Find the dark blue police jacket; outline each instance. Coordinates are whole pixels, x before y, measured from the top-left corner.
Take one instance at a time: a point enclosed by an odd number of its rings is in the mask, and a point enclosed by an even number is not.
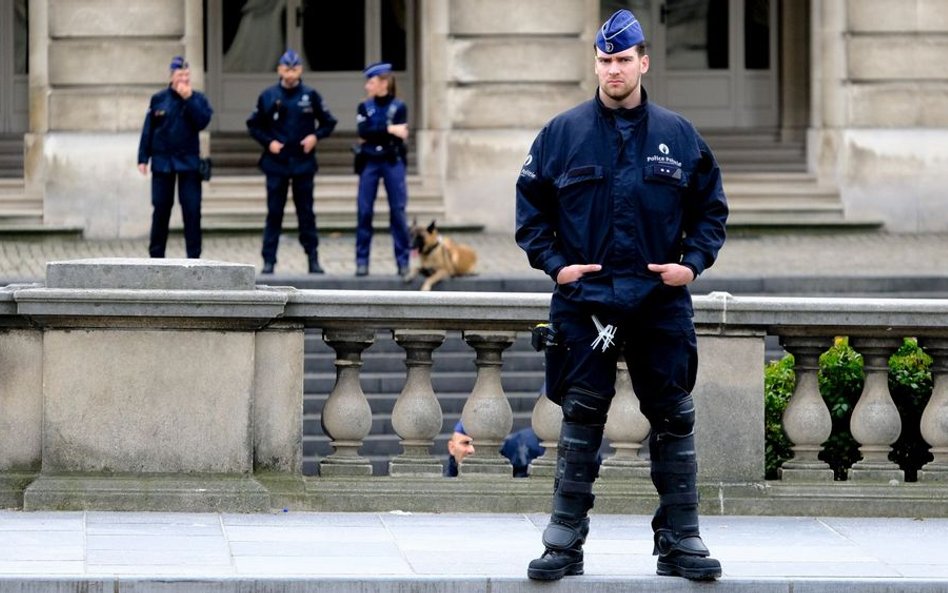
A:
[[[320,140],[330,135],[338,122],[325,105],[319,93],[301,82],[289,90],[279,83],[265,89],[259,97],[255,109],[246,122],[250,135],[260,143],[264,150],[258,164],[265,174],[283,176],[313,174],[318,170],[315,151],[305,154],[300,143],[307,135],[314,134]],[[272,154],[268,148],[273,139],[283,143],[284,147],[279,154]]]
[[[360,152],[370,158],[377,159],[386,159],[405,158],[405,146],[402,139],[387,132],[387,125],[392,124],[402,124],[407,123],[407,107],[404,102],[389,95],[382,97],[371,98],[359,104],[357,111],[357,129],[359,137],[363,140],[360,146]]]
[[[554,278],[564,266],[574,264],[602,264],[602,271],[583,276],[578,282],[556,286],[559,296],[575,304],[604,306],[619,311],[637,307],[650,294],[661,293],[662,300],[676,301],[680,314],[692,315],[691,302],[687,289],[664,287],[659,275],[646,269],[649,263],[678,263],[690,267],[696,276],[712,265],[725,239],[725,226],[728,210],[719,168],[711,151],[690,122],[678,114],[648,102],[644,87],[640,106],[630,109],[608,110],[597,97],[555,117],[540,131],[520,172],[517,184],[516,239],[532,265]]]
[[[151,171],[163,173],[198,170],[200,157],[199,132],[209,124],[213,111],[205,95],[195,90],[187,101],[169,87],[151,96],[148,112],[145,118],[138,151],[138,164],[146,164],[151,159]]]

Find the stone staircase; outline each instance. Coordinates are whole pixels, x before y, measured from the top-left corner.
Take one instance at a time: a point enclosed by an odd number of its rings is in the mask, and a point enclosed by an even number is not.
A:
[[[359,452],[372,462],[374,475],[388,475],[388,461],[401,452],[399,438],[392,428],[391,413],[405,380],[404,350],[393,341],[390,332],[377,334],[375,343],[363,352],[363,365],[360,380],[373,414],[372,429]],[[475,351],[463,341],[459,332],[449,332],[446,340],[433,354],[432,383],[439,400],[444,418],[441,432],[430,451],[445,463],[447,456],[446,444],[473,388],[476,377]],[[332,453],[330,441],[321,428],[321,411],[332,390],[335,380],[334,351],[323,341],[320,330],[307,332],[305,343],[303,470],[308,476],[317,473],[318,460]],[[513,431],[530,425],[533,407],[543,380],[543,357],[530,347],[529,336],[521,335],[503,354],[503,386],[514,413]]]
[[[42,224],[43,214],[43,205],[41,200],[26,198],[23,177],[23,134],[5,134],[0,136],[0,228],[7,228],[18,230],[35,227]]]
[[[0,179],[18,179],[22,180],[23,176],[24,157],[23,152],[23,134],[0,134]]]
[[[202,207],[202,226],[209,231],[223,231],[262,230],[266,214],[265,178],[257,166],[262,148],[247,134],[242,132],[214,133],[211,139],[211,156],[214,162],[214,174],[210,183],[205,185]],[[316,178],[314,196],[318,227],[323,230],[353,231],[356,226],[356,200],[359,180],[353,171],[353,154],[351,149],[358,141],[356,134],[342,132],[321,140],[318,146],[319,173]],[[408,175],[408,218],[417,217],[421,220],[445,219],[443,199],[439,190],[427,187],[416,173],[415,153],[409,150]],[[388,229],[388,207],[384,184],[380,183],[374,225],[379,229]],[[284,217],[284,229],[296,228],[295,207],[289,197]]]
[[[262,231],[267,211],[265,181],[263,174],[219,176],[216,171],[210,183],[205,184],[202,201],[202,227],[208,231]],[[354,174],[344,175],[324,175],[320,173],[316,178],[314,196],[318,227],[323,230],[354,230],[356,226],[356,206],[358,179]],[[407,209],[409,220],[416,216],[419,220],[445,219],[444,201],[440,192],[426,187],[419,176],[410,174],[407,180],[409,200]],[[381,229],[388,229],[388,205],[383,184],[380,183],[379,195],[376,201],[374,227]],[[283,224],[284,230],[297,228],[296,218],[291,191],[287,201]],[[181,222],[172,217],[172,227],[180,227]]]
[[[801,229],[805,228],[830,230],[879,228],[883,223],[875,220],[856,220],[846,217],[842,201],[837,189],[821,186],[813,175],[807,173],[806,149],[804,140],[784,140],[773,130],[708,130],[701,133],[715,154],[723,173],[724,185],[731,210],[727,226],[732,229]]]

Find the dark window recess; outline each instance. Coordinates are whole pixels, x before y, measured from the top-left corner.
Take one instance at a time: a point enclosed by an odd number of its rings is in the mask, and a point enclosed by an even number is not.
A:
[[[303,34],[303,47],[310,69],[317,71],[361,71],[365,66],[365,2],[349,0],[345,2],[305,1],[302,18]]]

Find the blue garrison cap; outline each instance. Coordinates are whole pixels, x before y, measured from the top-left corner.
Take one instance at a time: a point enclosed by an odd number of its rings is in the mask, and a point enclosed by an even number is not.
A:
[[[458,420],[454,427],[454,432],[459,433],[466,435],[468,434],[464,431],[464,427],[461,420]]]
[[[169,68],[171,72],[172,71],[183,69],[188,69],[189,65],[183,56],[175,56],[171,61]]]
[[[596,35],[596,46],[605,53],[612,54],[624,51],[645,41],[644,33],[638,20],[631,12],[625,9],[621,9],[614,13],[602,26]]]
[[[392,65],[389,63],[381,62],[377,62],[366,67],[363,71],[364,74],[367,79],[379,75],[388,73],[392,71]]]
[[[281,57],[278,64],[291,68],[302,65],[302,60],[300,56],[297,52],[292,49],[288,49]]]

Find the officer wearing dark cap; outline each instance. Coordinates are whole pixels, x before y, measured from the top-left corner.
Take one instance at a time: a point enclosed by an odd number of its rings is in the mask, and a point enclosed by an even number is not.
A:
[[[138,153],[138,167],[142,175],[147,175],[150,160],[152,173],[152,197],[153,211],[149,247],[150,257],[164,258],[176,183],[182,212],[187,258],[200,258],[202,244],[201,229],[201,217],[202,179],[199,172],[200,157],[199,134],[210,122],[213,111],[206,97],[191,87],[189,65],[182,56],[175,56],[169,65],[170,81],[168,87],[152,96],[143,126]]]
[[[556,283],[549,313],[555,336],[546,342],[548,398],[562,406],[563,415],[551,519],[543,534],[544,554],[529,564],[528,577],[548,581],[583,572],[583,546],[589,530],[588,512],[593,506],[592,485],[599,472],[596,458],[615,384],[618,355],[624,355],[642,411],[651,423],[649,444],[652,480],[661,501],[652,521],[658,574],[705,581],[721,577],[721,565],[710,554],[699,534],[694,427],[695,408],[691,393],[697,377],[697,346],[688,284],[713,263],[724,242],[728,209],[718,165],[706,143],[688,120],[650,102],[641,81],[649,66],[641,25],[630,11],[621,10],[612,15],[597,33],[595,47],[598,88],[594,98],[555,117],[538,133],[517,181],[516,239],[534,267],[546,272]]]
[[[302,83],[302,60],[298,53],[290,49],[281,56],[277,70],[281,81],[262,92],[252,113],[246,123],[250,134],[264,149],[258,165],[266,175],[267,199],[267,214],[262,246],[263,274],[273,274],[288,191],[291,184],[299,229],[299,240],[308,258],[309,273],[324,274],[318,258],[318,241],[313,200],[314,176],[318,168],[315,152],[317,141],[329,136],[338,122],[325,105],[321,96],[312,88]]]
[[[389,205],[390,228],[398,276],[407,277],[409,272],[410,242],[406,210],[407,203],[405,142],[408,138],[407,109],[405,103],[396,97],[396,84],[391,64],[379,62],[369,66],[364,70],[367,98],[358,105],[356,118],[358,133],[361,141],[358,149],[356,169],[360,176],[358,194],[358,223],[356,239],[356,276],[368,275],[373,226],[374,207],[380,178],[384,183]]]

